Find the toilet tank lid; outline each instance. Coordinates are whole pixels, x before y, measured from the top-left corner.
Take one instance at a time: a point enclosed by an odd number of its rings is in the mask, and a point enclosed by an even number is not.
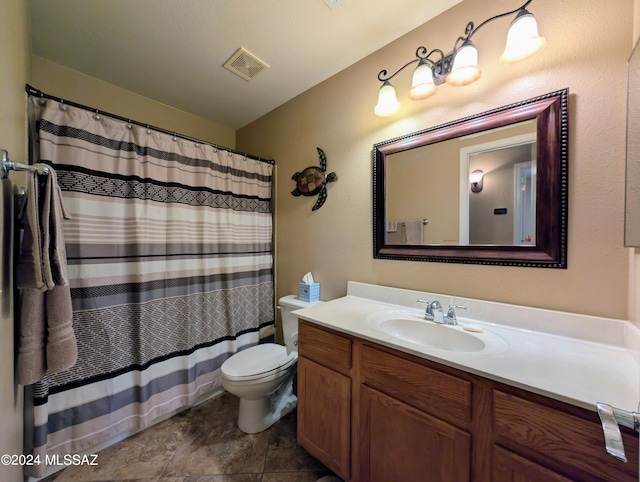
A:
[[[238,352],[224,362],[221,368],[222,372],[231,377],[249,377],[272,371],[278,368],[292,364],[297,357],[295,351],[288,354],[286,348],[281,345],[273,343],[266,343],[264,344],[258,344]]]
[[[289,295],[279,298],[279,304],[284,305],[290,307],[294,309],[300,309],[305,308],[319,304],[324,302],[320,300],[313,302],[307,302],[300,300],[298,295],[293,295]]]

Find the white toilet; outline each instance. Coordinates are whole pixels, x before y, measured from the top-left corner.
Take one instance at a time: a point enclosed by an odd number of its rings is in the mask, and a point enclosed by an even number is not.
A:
[[[257,433],[266,429],[296,408],[297,398],[293,393],[293,380],[295,373],[297,358],[297,334],[298,320],[292,311],[314,305],[322,302],[303,302],[294,294],[279,299],[285,346],[273,343],[264,343],[239,351],[226,360],[221,366],[222,384],[226,390],[240,398],[238,426],[244,433]]]

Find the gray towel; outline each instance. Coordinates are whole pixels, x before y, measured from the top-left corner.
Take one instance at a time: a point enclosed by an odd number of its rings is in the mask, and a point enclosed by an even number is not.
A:
[[[47,369],[53,373],[65,371],[75,365],[78,356],[76,336],[73,330],[71,297],[69,285],[55,287],[44,292],[31,288],[24,289],[22,295],[22,307],[17,365],[17,382],[22,385],[29,385],[40,381],[46,373]]]
[[[387,232],[386,235],[385,244],[390,245],[404,244],[403,235],[404,230],[399,222],[399,228],[392,232]]]
[[[43,191],[35,172],[30,172],[26,204],[22,218],[25,225],[20,258],[16,275],[19,288],[23,288],[22,317],[20,324],[20,343],[18,351],[18,383],[25,385],[35,383],[43,377],[47,369],[52,372],[65,371],[77,362],[77,343],[72,325],[72,306],[67,274],[66,253],[62,228],[62,219],[68,219],[69,215],[64,206],[55,171],[50,167]]]
[[[16,284],[18,288],[34,288],[40,290],[47,289],[44,278],[43,267],[43,237],[40,219],[40,190],[38,178],[35,172],[29,171],[28,176],[26,199],[22,209],[20,219],[24,225],[24,229],[19,258],[16,265]]]
[[[422,221],[405,221],[406,245],[423,245],[423,226]]]
[[[43,292],[33,288],[25,288],[22,293],[22,297],[19,342],[17,361],[17,380],[19,384],[30,385],[42,379],[46,372],[45,349],[46,336],[45,331],[45,297]]]
[[[32,171],[28,173],[27,196],[21,217],[24,227],[23,238],[16,271],[16,282],[18,288],[33,288],[41,290],[51,289],[56,285],[63,285],[67,283],[66,253],[62,231],[62,220],[71,218],[63,204],[62,193],[57,182],[57,175],[51,167],[46,166],[50,173],[44,177],[45,183],[43,190],[37,173]]]
[[[72,310],[70,289],[68,284],[63,286],[56,286],[52,289],[45,292],[45,300],[47,327],[46,361],[48,370],[54,373],[65,371],[75,365],[78,356],[77,345],[72,323]]]
[[[57,181],[57,176],[54,170],[50,168],[46,181],[45,193],[42,201],[41,214],[40,218],[43,237],[42,247],[43,251],[43,275],[48,289],[52,289],[56,285],[68,285],[66,262],[66,250],[62,230],[62,219],[69,219],[70,217],[64,206],[62,199],[62,194]]]

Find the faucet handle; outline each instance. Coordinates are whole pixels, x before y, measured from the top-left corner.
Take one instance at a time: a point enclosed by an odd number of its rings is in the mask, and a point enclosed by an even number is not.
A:
[[[416,302],[422,303],[426,303],[426,308],[424,316],[425,320],[434,321],[434,314],[433,310],[441,310],[441,304],[437,301],[430,301],[421,299],[417,299]]]
[[[456,308],[465,310],[468,308],[465,306],[459,305],[449,304],[449,306],[446,318],[445,317],[445,322],[449,323],[450,324],[457,324],[457,319],[455,311]]]
[[[454,313],[455,315],[455,309],[461,309],[466,310],[467,308],[466,306],[460,305],[449,304],[449,313]]]
[[[424,318],[428,320],[433,320],[433,314],[431,308],[432,302],[427,300],[421,299],[417,299],[416,302],[421,303],[425,303],[426,307],[425,311]]]

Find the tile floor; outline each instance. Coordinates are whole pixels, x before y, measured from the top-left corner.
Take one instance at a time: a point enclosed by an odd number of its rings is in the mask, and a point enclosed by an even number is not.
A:
[[[264,432],[251,435],[244,434],[237,427],[238,399],[230,394],[224,393],[217,397],[180,413],[165,421],[99,452],[96,466],[69,467],[42,480],[48,482],[87,481],[134,482],[315,482],[320,478],[333,475],[330,471],[297,444],[295,411]]]

